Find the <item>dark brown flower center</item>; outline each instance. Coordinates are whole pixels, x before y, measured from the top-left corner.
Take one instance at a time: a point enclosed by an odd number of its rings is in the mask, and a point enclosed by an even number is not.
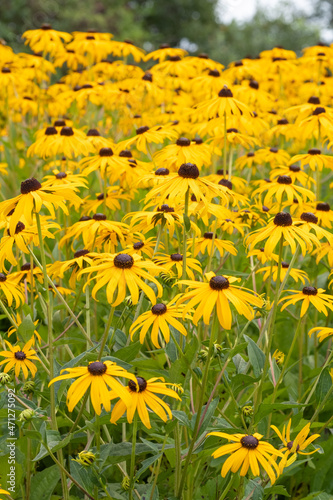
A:
[[[119,254],[114,258],[114,265],[118,268],[124,269],[128,269],[132,267],[134,264],[134,260],[132,256],[127,254],[121,254],[123,253]]]
[[[177,62],[181,60],[181,57],[179,56],[170,56],[169,60],[173,62]]]
[[[170,257],[172,261],[179,262],[183,261],[183,255],[182,255],[178,253],[174,253],[176,254],[171,254]]]
[[[316,224],[318,223],[318,219],[313,213],[307,212],[306,213],[302,213],[300,218],[304,221]]]
[[[43,30],[51,30],[52,28],[50,24],[46,23],[45,23],[41,25],[40,29]]]
[[[95,137],[100,136],[100,134],[97,129],[91,129],[87,132],[87,136],[90,137]]]
[[[57,119],[59,120],[55,120],[53,125],[55,126],[53,127],[62,127],[66,126],[66,124],[65,120],[61,119]]]
[[[67,173],[65,172],[60,172],[58,173],[54,176],[58,179],[63,179],[67,177]]]
[[[208,73],[209,76],[216,77],[220,77],[220,72],[218,70],[214,69],[215,70],[210,70]]]
[[[277,182],[280,184],[284,184],[287,185],[292,184],[292,180],[290,176],[284,175],[282,175],[277,178]]]
[[[57,135],[57,131],[55,127],[47,127],[44,133],[44,134],[48,136],[53,135]]]
[[[316,205],[316,210],[320,211],[329,212],[330,210],[330,206],[329,204],[324,202],[321,202]]]
[[[198,167],[194,164],[190,163],[186,163],[181,165],[178,171],[178,175],[184,178],[190,178],[195,179],[199,177],[199,171]]]
[[[0,282],[5,282],[7,279],[6,275],[4,273],[0,273]]]
[[[31,270],[31,265],[30,263],[26,263],[22,265],[20,269],[21,271],[26,272]],[[35,266],[37,265],[33,264],[33,268],[37,267]]]
[[[119,153],[119,157],[132,158],[133,155],[132,154],[130,150],[123,150]]]
[[[95,376],[99,376],[104,374],[107,370],[107,364],[106,366],[103,362],[97,361],[95,362],[91,362],[88,366],[88,371],[91,375]]]
[[[17,351],[18,352],[15,352],[14,356],[17,360],[24,361],[22,360],[26,359],[26,354],[22,351]]]
[[[242,446],[248,449],[253,449],[257,448],[259,444],[259,440],[255,437],[251,435],[247,435],[241,438],[241,442]]]
[[[206,233],[205,232],[203,236],[205,239],[209,239],[212,240],[213,238],[214,233],[212,232],[207,232]]]
[[[277,124],[280,125],[285,125],[289,123],[287,119],[283,118],[283,119],[278,120]]]
[[[105,214],[99,213],[95,213],[97,214],[94,214],[92,218],[97,221],[105,221],[107,218]]]
[[[325,108],[321,107],[317,107],[313,112],[312,115],[318,115],[323,113],[327,113],[326,112]]]
[[[170,207],[166,204],[162,204],[161,207],[157,208],[157,211],[160,212],[168,212],[166,213],[174,212],[174,208]]]
[[[11,72],[10,68],[6,67],[3,67],[1,71],[1,72],[5,74],[7,73],[11,73]]]
[[[134,245],[133,243],[133,247],[135,250],[139,250],[144,247],[144,242],[140,241],[136,242]]]
[[[249,152],[248,154],[247,152],[247,157],[254,157],[255,156],[254,152]]]
[[[25,224],[23,222],[19,221],[16,226],[15,233],[16,234],[20,233],[21,232],[25,229]]]
[[[225,85],[218,94],[219,97],[228,98],[232,98],[233,96],[233,95],[230,89]]]
[[[228,279],[226,277],[222,276],[215,276],[211,278],[209,282],[210,288],[214,290],[221,290],[229,288],[230,284]]]
[[[287,443],[287,447],[290,451],[293,448],[294,442],[295,441],[291,441]],[[297,444],[296,451],[296,452],[299,451],[300,446],[298,445]]]
[[[320,100],[319,97],[315,96],[311,96],[308,100],[308,103],[316,105],[319,105],[320,104]]]
[[[61,129],[60,134],[60,135],[65,136],[73,136],[74,134],[74,132],[72,128],[73,127],[65,126]]]
[[[153,82],[153,77],[152,73],[148,72],[146,72],[142,78],[142,80],[146,81]]]
[[[308,154],[313,155],[319,155],[321,154],[321,150],[316,148],[312,148],[308,150]]]
[[[88,221],[92,220],[92,218],[88,216],[82,216],[79,220],[80,222],[84,221]]]
[[[161,303],[158,303],[151,308],[151,312],[155,315],[160,315],[165,314],[167,310],[167,306],[165,304]]]
[[[111,148],[104,147],[99,150],[99,156],[102,157],[109,157],[113,156],[113,152]]]
[[[316,287],[308,286],[307,286],[303,288],[302,293],[306,295],[317,295],[318,291]]]
[[[289,263],[282,261],[281,264],[282,268],[286,269],[289,268]]]
[[[232,182],[227,179],[221,179],[218,184],[228,188],[228,189],[232,190]]]
[[[21,194],[27,194],[33,191],[37,191],[38,190],[42,187],[40,183],[37,179],[33,178],[30,178],[22,182],[21,183]]]
[[[169,174],[169,170],[166,168],[160,167],[162,168],[158,168],[155,172],[155,175],[158,176],[170,175]]]
[[[143,126],[139,127],[136,131],[136,134],[139,135],[144,133],[148,131],[149,129],[149,127],[147,126]]]
[[[145,379],[141,377],[136,377],[137,381],[137,385],[133,380],[129,380],[128,385],[129,389],[133,392],[138,392],[140,393],[144,391],[147,387],[147,383]]]
[[[190,146],[191,142],[190,139],[184,137],[180,137],[177,141],[176,144],[179,146],[185,147]]]
[[[82,249],[77,251],[74,253],[74,258],[78,258],[88,254],[89,252],[90,251],[86,249]]]
[[[292,218],[290,214],[289,213],[281,212],[280,211],[274,218],[274,223],[275,225],[284,227],[291,226],[292,224]]]
[[[200,145],[203,144],[203,140],[200,138],[196,138],[192,140],[194,141],[196,145]]]
[[[301,170],[299,166],[295,165],[290,165],[289,168],[290,171],[293,172],[299,172]]]
[[[274,147],[272,147],[272,149],[271,147],[269,151],[273,153],[277,153],[278,152],[278,148]]]
[[[255,80],[251,80],[249,84],[249,87],[253,89],[258,90],[259,88],[259,83]]]

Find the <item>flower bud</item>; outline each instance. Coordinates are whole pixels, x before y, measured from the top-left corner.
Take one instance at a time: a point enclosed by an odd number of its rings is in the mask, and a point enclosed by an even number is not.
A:
[[[92,465],[95,462],[96,458],[96,457],[92,452],[83,450],[78,455],[76,459],[72,459],[75,461],[79,463],[84,466],[88,467]]]
[[[21,391],[27,394],[34,394],[36,385],[34,381],[26,381],[23,386]]]
[[[20,414],[18,420],[21,422],[30,421],[35,415],[35,411],[32,409],[24,409]]]
[[[0,385],[4,385],[9,383],[10,382],[12,378],[10,374],[1,372],[3,373],[0,373]]]

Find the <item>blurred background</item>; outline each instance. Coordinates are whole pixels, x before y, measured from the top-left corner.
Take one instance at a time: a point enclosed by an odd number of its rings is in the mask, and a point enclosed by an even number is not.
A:
[[[296,0],[292,1],[266,0],[98,0],[91,1],[75,0],[0,0],[0,36],[17,51],[28,50],[23,47],[21,35],[25,30],[39,28],[42,23],[50,23],[54,29],[65,31],[85,31],[89,29],[111,32],[116,40],[130,39],[137,45],[148,51],[155,49],[162,43],[168,43],[172,46],[179,46],[194,54],[205,52],[212,58],[225,64],[249,56],[256,57],[260,51],[278,45],[300,53],[302,48],[322,42],[330,44],[333,40],[333,0]]]

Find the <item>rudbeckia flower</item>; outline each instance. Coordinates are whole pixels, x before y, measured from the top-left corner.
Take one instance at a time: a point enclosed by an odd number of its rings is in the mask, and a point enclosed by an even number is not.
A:
[[[264,273],[263,281],[267,281],[270,277],[276,282],[277,280],[278,268],[277,264],[272,266],[267,266],[260,269],[255,272],[258,273]],[[289,274],[291,278],[293,278],[295,282],[301,281],[304,285],[306,280],[308,281],[309,279],[306,272],[298,269],[292,268]],[[282,261],[281,266],[280,278],[282,282],[288,272],[289,264],[290,263]]]
[[[292,179],[292,183],[295,183],[297,181],[303,186],[311,187],[311,184],[315,185],[316,183],[313,178],[306,173],[298,165],[292,164],[288,166],[283,165],[274,167],[270,174],[270,180],[274,180],[280,176],[288,176]]]
[[[63,42],[69,43],[72,38],[72,35],[68,33],[59,31],[52,29],[51,25],[45,23],[38,29],[25,31],[22,36],[25,40],[25,45],[29,45],[34,53],[48,53],[53,56],[59,52],[63,51]]]
[[[308,251],[312,250],[313,245],[317,246],[320,244],[315,235],[302,230],[302,228],[295,225],[295,223],[289,213],[283,212],[279,212],[274,218],[270,220],[267,226],[254,231],[245,237],[245,244],[253,248],[258,243],[267,239],[264,248],[266,255],[270,257],[279,243],[281,238],[284,237],[285,243],[291,247],[292,254],[296,252],[296,242],[299,244],[303,255]]]
[[[172,170],[177,170],[183,163],[195,163],[200,168],[204,165],[208,166],[210,162],[212,152],[209,148],[202,150],[198,148],[196,142],[184,137],[180,137],[175,144],[168,145],[158,152],[154,153],[153,158],[157,165],[158,164],[165,165]]]
[[[250,290],[243,287],[234,285],[234,283],[241,279],[228,276],[216,275],[212,271],[205,275],[207,282],[180,280],[177,284],[186,285],[190,291],[186,291],[178,296],[177,305],[188,301],[184,309],[183,314],[184,315],[197,306],[193,317],[194,324],[197,325],[200,318],[203,318],[204,323],[208,325],[210,320],[211,315],[215,306],[219,322],[224,329],[230,330],[232,323],[232,316],[230,302],[236,309],[238,314],[245,316],[249,320],[253,319],[254,313],[252,306],[262,307],[263,303],[262,298]]]
[[[136,135],[129,139],[123,141],[118,145],[121,147],[127,149],[130,145],[135,144],[137,150],[144,153],[144,154],[148,154],[147,144],[148,145],[152,143],[158,144],[163,143],[165,139],[176,139],[178,134],[170,128],[159,126],[150,127],[146,126],[142,126],[136,129]]]
[[[117,171],[117,170],[125,168],[128,166],[128,160],[119,156],[115,155],[111,147],[104,147],[99,150],[99,154],[91,157],[84,158],[81,160],[79,165],[82,171],[84,176],[88,176],[92,172],[98,170],[101,174],[102,178],[105,178],[105,175],[113,170]]]
[[[158,224],[165,224],[171,238],[173,236],[176,226],[181,227],[183,224],[183,218],[178,208],[175,208],[166,204],[162,204],[151,212],[147,211],[140,211],[128,213],[124,218],[124,220],[131,216],[131,229],[145,233],[149,232],[152,228]],[[190,221],[192,230],[195,225],[192,220]]]
[[[179,253],[173,253],[175,254],[167,255],[161,254],[155,256],[154,261],[157,265],[161,265],[163,268],[163,270],[169,273],[174,270],[179,279],[181,278],[183,273],[183,255]],[[186,274],[193,280],[195,279],[193,271],[194,270],[201,274],[202,274],[201,266],[199,261],[191,257],[191,253],[189,251],[186,255]]]
[[[58,381],[69,379],[78,378],[70,387],[67,393],[67,397],[66,401],[69,411],[72,412],[74,408],[89,388],[92,405],[97,415],[101,415],[101,408],[103,405],[106,411],[111,411],[110,394],[107,388],[111,388],[116,396],[120,398],[123,403],[125,408],[133,403],[125,388],[117,379],[123,377],[132,380],[135,385],[136,380],[134,376],[118,365],[110,360],[102,361],[98,361],[90,362],[86,367],[66,368],[59,373],[68,372],[66,374],[56,377],[50,381],[49,386]]]
[[[270,444],[261,440],[263,436],[255,432],[253,435],[241,434],[235,434],[231,435],[221,432],[211,432],[206,436],[218,436],[233,442],[232,443],[221,446],[211,455],[215,458],[218,458],[228,454],[231,454],[224,463],[221,472],[222,477],[225,477],[230,469],[233,474],[240,470],[240,476],[245,476],[250,468],[252,473],[255,477],[260,476],[260,465],[264,469],[273,484],[281,473],[276,463],[276,457],[283,457],[282,453]]]
[[[299,154],[294,156],[290,159],[290,163],[295,163],[300,161],[301,167],[309,165],[311,170],[316,171],[322,171],[323,167],[333,169],[333,156],[322,154],[320,149],[316,148],[313,148],[308,150],[307,154]]]
[[[7,302],[10,307],[15,303],[14,307],[17,308],[21,305],[24,304],[25,300],[22,289],[21,285],[19,285],[19,278],[13,274],[8,274],[0,273],[0,296],[2,300],[4,295]]]
[[[316,197],[313,192],[305,188],[293,184],[291,177],[287,175],[280,175],[277,179],[260,187],[253,192],[253,197],[263,194],[266,190],[267,192],[263,200],[263,205],[270,206],[274,197],[281,206],[282,202],[286,206],[293,203],[294,198],[298,199],[299,204],[305,203],[308,201],[314,201]],[[287,200],[284,199],[286,196]]]
[[[16,227],[23,214],[28,224],[33,225],[33,214],[40,212],[43,206],[45,206],[53,218],[56,218],[54,208],[60,208],[68,215],[68,210],[65,203],[66,200],[72,201],[75,204],[81,201],[75,193],[76,188],[62,187],[64,186],[44,187],[36,178],[31,178],[21,182],[21,194],[13,198],[0,203],[0,215],[4,217],[8,216],[11,211],[12,213],[10,220],[9,229],[11,235],[15,234]]]
[[[49,268],[47,273],[51,276],[55,276],[63,279],[65,271],[72,271],[71,276],[69,280],[69,284],[75,291],[75,286],[78,279],[78,272],[86,266],[90,266],[93,262],[93,257],[89,254],[89,250],[82,249],[75,252],[73,258],[65,261],[60,261],[54,262]]]
[[[300,318],[304,316],[308,309],[310,304],[314,305],[314,306],[319,312],[323,312],[327,316],[328,314],[327,307],[331,310],[333,310],[333,295],[324,294],[325,290],[320,288],[318,289],[312,286],[305,286],[302,291],[294,290],[286,290],[287,292],[291,292],[295,295],[283,297],[279,302],[279,304],[286,301],[281,308],[281,312],[290,305],[293,305],[302,300],[302,305],[300,314]]]
[[[89,273],[88,283],[96,279],[96,283],[92,290],[92,297],[96,300],[96,294],[102,287],[106,285],[106,294],[108,302],[115,307],[124,301],[126,294],[126,286],[129,290],[132,298],[132,304],[138,304],[140,288],[154,305],[156,302],[156,297],[153,289],[143,280],[148,280],[156,285],[158,292],[158,297],[162,296],[163,290],[161,284],[153,277],[161,273],[161,267],[148,260],[144,260],[139,256],[135,254],[133,256],[125,253],[118,254],[100,254],[96,257],[94,265],[81,271],[79,276],[84,273]],[[91,273],[96,273],[94,277],[90,277]],[[116,300],[114,295],[117,289],[117,295]]]
[[[200,252],[203,256],[207,252],[209,256],[217,250],[222,258],[226,251],[232,255],[237,255],[237,250],[234,245],[232,241],[225,240],[215,237],[214,244],[212,246],[212,242],[214,234],[213,232],[205,232],[201,238],[195,238],[195,241],[193,243],[193,239],[188,239],[187,243],[189,251],[194,245],[194,254],[195,258]]]
[[[163,62],[167,57],[176,57],[174,56],[182,57],[186,56],[188,54],[186,50],[179,48],[169,47],[171,46],[165,43],[160,45],[159,49],[153,51],[147,54],[144,59],[147,61],[151,59],[155,60],[159,60],[159,62]]]
[[[153,306],[150,311],[147,311],[140,315],[137,319],[131,326],[129,331],[131,336],[132,341],[136,332],[140,331],[140,343],[143,344],[143,343],[148,331],[151,327],[151,339],[154,346],[159,349],[161,348],[158,339],[159,333],[163,334],[163,339],[167,344],[170,340],[170,325],[183,335],[187,336],[187,329],[175,318],[192,319],[191,315],[187,314],[183,318],[183,312],[184,306],[173,305],[175,304],[171,302],[167,304],[158,303]]]
[[[329,229],[333,228],[332,227],[333,217],[333,212],[330,207],[330,204],[326,202],[318,202],[313,210],[314,215],[318,218],[318,224]]]
[[[218,96],[208,100],[206,100],[195,106],[195,110],[193,114],[193,117],[203,118],[207,119],[214,118],[218,115],[222,121],[224,114],[226,117],[233,116],[238,116],[242,115],[251,116],[252,114],[249,108],[245,104],[234,98],[231,90],[226,86],[226,85],[225,84],[218,94]]]
[[[174,384],[165,383],[163,378],[153,378],[146,380],[142,377],[136,377],[136,381],[130,380],[126,389],[131,401],[131,405],[126,408],[125,403],[121,400],[116,403],[111,414],[111,423],[115,424],[127,410],[127,422],[132,423],[135,412],[137,411],[140,418],[145,427],[149,429],[151,428],[150,420],[147,406],[159,417],[165,422],[167,422],[167,417],[172,418],[172,414],[168,405],[160,398],[155,394],[162,394],[173,398],[180,401],[181,399],[176,392],[166,386]],[[111,391],[110,396],[111,400],[119,397],[115,391]]]
[[[43,187],[48,187],[52,188],[55,186],[65,187],[76,188],[82,187],[87,189],[88,180],[84,176],[77,174],[73,174],[72,172],[60,171],[56,169],[51,173],[54,175],[48,175],[43,178]]]
[[[314,110],[312,114],[300,122],[298,125],[300,129],[300,134],[303,140],[311,139],[312,137],[317,138],[319,137],[319,130],[324,137],[332,135],[333,131],[333,112],[329,109],[327,113],[325,107],[319,106]]]
[[[282,149],[275,147],[260,149],[255,152],[256,162],[266,162],[273,166],[277,164],[282,165],[287,164],[290,159],[290,156],[288,152]]]
[[[301,228],[307,232],[313,230],[319,240],[325,238],[329,243],[333,243],[333,235],[318,225],[319,220],[317,216],[310,212],[303,212],[300,216],[300,221],[295,221],[295,224],[299,224]]]
[[[125,248],[125,252],[131,255],[136,254],[142,256],[144,255],[151,259],[153,257],[156,244],[156,238],[152,237],[146,239],[142,234],[136,233],[133,237],[133,244]],[[159,243],[159,248],[165,248],[162,242]]]
[[[309,336],[311,337],[314,332],[318,332],[317,335],[317,337],[319,340],[321,342],[327,338],[331,336],[333,336],[333,328],[329,327],[314,327],[316,328],[312,328],[308,333]]]
[[[83,200],[83,206],[85,210],[85,213],[89,214],[94,213],[98,213],[99,208],[104,205],[111,211],[121,210],[121,206],[118,200],[131,200],[132,196],[128,193],[126,193],[118,186],[111,186],[107,188],[106,198],[104,197],[104,193],[96,193],[96,199],[90,199],[89,196]]]
[[[314,434],[309,437],[307,437],[310,431],[310,423],[306,424],[297,435],[294,440],[291,440],[290,434],[291,424],[293,420],[289,419],[288,425],[283,427],[282,434],[279,430],[275,425],[271,425],[271,427],[276,433],[281,440],[284,446],[280,451],[285,452],[279,466],[281,473],[282,473],[284,468],[287,467],[296,461],[297,457],[297,454],[304,455],[310,455],[320,450],[316,449],[312,451],[305,452],[304,450],[316,439],[321,436],[318,434]]]
[[[184,200],[186,192],[188,191],[196,196],[197,201],[201,200],[208,203],[215,195],[221,198],[226,205],[228,202],[228,198],[226,194],[226,188],[223,186],[215,185],[204,178],[199,178],[200,173],[198,168],[195,164],[189,163],[185,163],[179,168],[177,173],[169,175],[165,180],[154,187],[146,196],[145,201],[157,200],[164,202],[168,200],[175,201]]]
[[[15,376],[18,378],[21,368],[25,379],[27,379],[30,371],[33,378],[37,372],[37,368],[31,360],[35,360],[39,361],[35,351],[31,348],[34,343],[34,337],[26,343],[22,349],[21,349],[19,345],[13,346],[7,341],[4,341],[10,350],[6,351],[1,351],[0,356],[7,358],[0,362],[0,366],[6,364],[4,367],[4,373],[8,373],[13,367],[15,370]]]
[[[129,40],[124,40],[124,42],[116,41],[110,41],[111,54],[115,57],[119,57],[126,58],[130,55],[132,56],[135,62],[139,62],[145,59],[145,51],[135,46],[133,42]]]

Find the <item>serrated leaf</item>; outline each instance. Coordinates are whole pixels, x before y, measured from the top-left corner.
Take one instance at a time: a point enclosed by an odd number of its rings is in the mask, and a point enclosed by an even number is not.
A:
[[[244,334],[244,337],[248,344],[248,354],[250,363],[253,369],[253,370],[255,377],[259,377],[261,374],[264,367],[265,361],[265,355],[263,352],[251,338]]]

